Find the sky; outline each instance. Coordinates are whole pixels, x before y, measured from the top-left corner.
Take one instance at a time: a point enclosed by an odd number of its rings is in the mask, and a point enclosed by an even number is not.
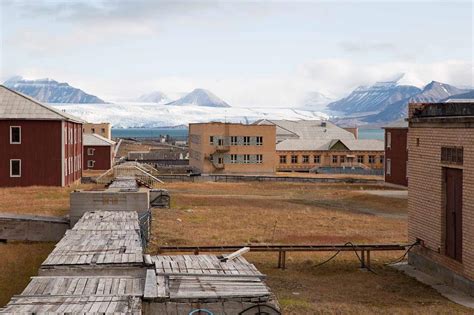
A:
[[[359,85],[368,85],[395,77],[398,73],[405,73],[401,83],[422,86],[434,80],[460,86],[473,86],[473,1],[304,1],[191,1],[49,0],[0,0],[0,78],[1,82],[16,74],[29,79],[50,78],[67,83],[107,100],[126,100],[157,90],[161,91],[174,98],[195,88],[207,88],[234,107],[298,107],[303,105],[310,94],[317,92],[333,98],[343,97]]]

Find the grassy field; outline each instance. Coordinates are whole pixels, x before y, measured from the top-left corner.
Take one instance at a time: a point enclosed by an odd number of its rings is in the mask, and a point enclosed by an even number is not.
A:
[[[210,183],[174,183],[164,185],[172,193],[172,209],[155,210],[154,214],[153,235],[149,250],[152,254],[161,245],[204,245],[262,243],[344,243],[348,241],[356,243],[395,243],[407,241],[406,226],[406,200],[365,194],[367,189],[383,189],[378,185],[309,184],[287,183]],[[325,265],[317,266],[333,253],[287,253],[287,270],[276,269],[277,253],[250,253],[245,256],[268,276],[267,283],[276,295],[285,314],[469,314],[469,310],[449,302],[432,289],[423,285],[384,265],[403,253],[372,253],[372,263],[375,274],[359,269],[359,263],[353,253],[343,253]],[[47,243],[0,243],[0,305],[5,304],[13,294],[19,294],[55,245]],[[7,212],[62,216],[68,214],[69,192],[77,187],[61,188],[29,187],[0,189],[0,212]],[[93,186],[80,186],[87,189]]]
[[[364,190],[381,188],[376,186],[329,184],[263,183],[174,183],[165,185],[172,192],[172,209],[154,211],[153,237],[149,250],[152,254],[161,245],[202,245],[280,243],[308,244],[313,243],[344,243],[348,241],[356,243],[407,243],[406,200],[364,194]],[[425,286],[385,265],[399,257],[403,253],[372,253],[372,263],[375,274],[359,269],[359,263],[354,253],[341,253],[337,258],[322,266],[317,266],[333,253],[287,253],[287,270],[276,269],[277,253],[250,253],[245,256],[268,276],[267,283],[277,296],[285,314],[468,314],[469,310],[448,301],[431,288]]]
[[[0,244],[0,307],[8,302],[12,295],[21,293],[29,281],[30,277],[36,275],[39,267],[53,249],[55,244],[49,243],[31,243],[9,242]],[[67,188],[53,187],[32,187],[0,188],[0,212],[4,212],[22,214],[29,214],[51,216],[64,216],[68,214],[69,204],[69,194],[73,189],[82,188],[86,189],[94,186],[91,185],[81,185]]]

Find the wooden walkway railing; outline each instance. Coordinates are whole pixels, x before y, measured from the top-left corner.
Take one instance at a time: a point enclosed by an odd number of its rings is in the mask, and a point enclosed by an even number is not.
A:
[[[414,244],[357,244],[348,243],[344,244],[326,244],[304,245],[287,245],[283,244],[277,245],[236,245],[214,246],[162,246],[158,248],[157,253],[159,254],[171,252],[193,252],[196,256],[201,252],[228,252],[237,250],[243,247],[249,247],[251,252],[278,252],[278,268],[285,269],[286,267],[286,252],[351,252],[355,252],[358,256],[361,262],[361,268],[366,268],[370,269],[371,264],[370,257],[372,251],[406,251],[411,248]]]

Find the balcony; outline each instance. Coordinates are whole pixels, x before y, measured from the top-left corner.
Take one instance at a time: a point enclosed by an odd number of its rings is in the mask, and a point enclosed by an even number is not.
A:
[[[220,152],[218,153],[227,152],[230,150],[230,146],[228,145],[217,145],[215,148],[215,152]]]

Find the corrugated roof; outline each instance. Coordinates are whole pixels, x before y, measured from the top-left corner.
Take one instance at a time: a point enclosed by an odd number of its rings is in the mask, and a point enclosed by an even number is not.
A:
[[[10,89],[0,84],[0,119],[25,119],[29,120],[33,119],[42,120],[66,120],[81,123],[85,123],[85,121],[66,113],[55,109],[50,106],[41,103],[28,96]]]
[[[407,122],[404,118],[399,120],[398,120],[387,125],[382,128],[384,129],[388,129],[393,128],[391,129],[400,128],[408,128],[408,120]]]
[[[268,124],[275,124],[277,127],[276,132],[277,138],[296,138],[310,140],[315,140],[350,139],[355,139],[353,134],[338,126],[328,121],[320,120],[275,120],[263,119],[255,122],[255,124],[261,125]]]
[[[339,141],[346,146],[349,150],[354,151],[384,151],[384,142],[380,140],[362,139],[343,139],[321,140],[288,139],[281,142],[276,145],[276,151],[325,151],[330,150],[331,147]]]
[[[83,137],[83,142],[84,146],[110,146],[115,145],[115,142],[99,135],[97,134],[84,134]]]

